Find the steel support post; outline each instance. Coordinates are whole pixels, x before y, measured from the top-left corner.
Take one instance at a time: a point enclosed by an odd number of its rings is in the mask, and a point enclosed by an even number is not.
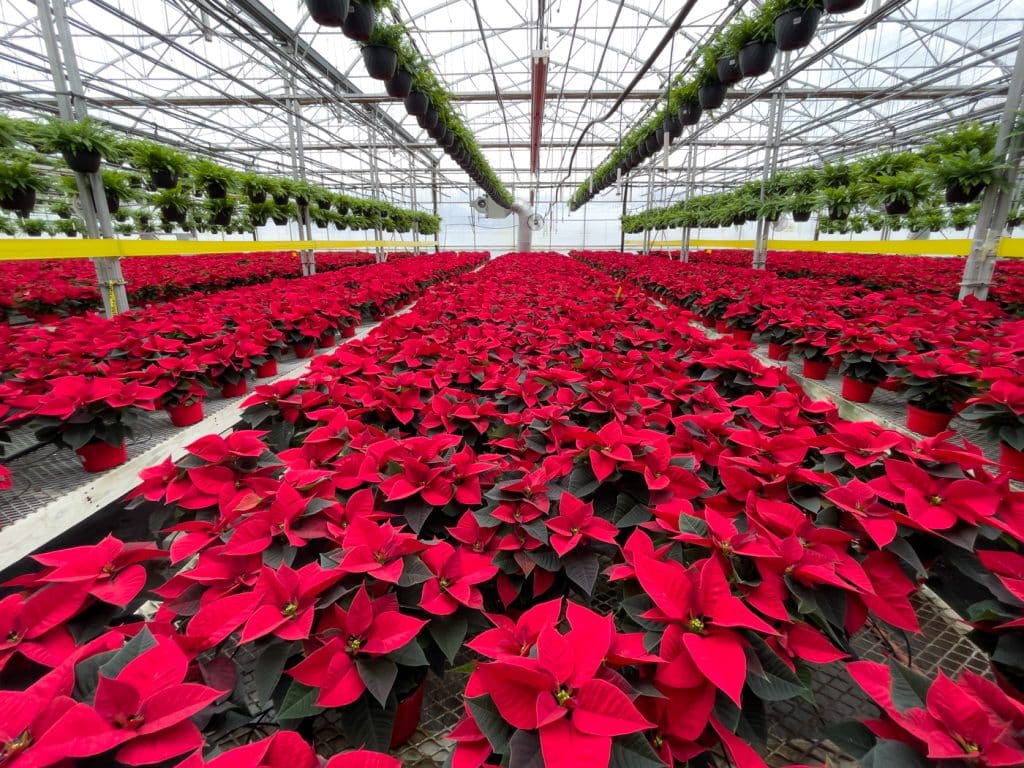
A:
[[[765,201],[768,182],[777,169],[779,150],[779,139],[781,135],[783,110],[785,97],[786,83],[783,82],[771,99],[770,106],[765,155],[760,196],[761,205]],[[767,261],[767,245],[771,224],[764,216],[759,214],[757,224],[756,241],[752,265],[754,269],[765,269]],[[780,76],[784,76],[789,71],[791,52],[783,52],[780,71]]]
[[[696,178],[696,146],[695,142],[691,140],[688,149],[687,157],[688,169],[688,183],[684,193],[684,201],[688,202],[693,195]],[[691,229],[688,225],[683,227],[681,235],[680,257],[680,261],[688,264],[690,247]]]
[[[1016,60],[994,152],[995,161],[1005,164],[996,174],[994,183],[989,185],[983,197],[971,249],[964,269],[959,296],[961,300],[970,295],[982,300],[987,299],[996,264],[998,245],[1005,227],[1017,184],[1024,140],[1019,128],[1021,111],[1024,106],[1024,33],[1022,33],[1016,56]]]
[[[379,128],[378,120],[374,119],[369,125],[370,143],[371,147],[370,160],[371,182],[375,193],[375,197],[380,197],[380,184],[376,146],[376,139]],[[385,262],[387,257],[384,248],[379,245],[375,247],[376,262],[381,263]],[[375,217],[374,225],[375,241],[382,241],[382,231],[379,219]]]
[[[435,217],[439,215],[439,161],[436,161],[431,171],[432,185],[432,212]],[[434,249],[436,254],[439,250],[440,231],[436,236]]]
[[[298,100],[293,74],[289,72],[284,75],[289,96],[286,119],[288,129],[293,175],[304,184],[307,180],[304,150],[304,140],[301,122],[301,106]],[[300,240],[312,241],[312,223],[307,200],[307,205],[299,205],[298,235]],[[301,270],[304,276],[314,275],[316,271],[316,262],[315,251],[311,249],[300,250]]]
[[[622,206],[622,217],[626,215],[627,210],[629,187],[628,179],[621,184]],[[621,218],[620,221],[620,253],[625,253],[625,233],[624,229],[621,225]]]
[[[81,120],[88,116],[83,86],[68,22],[64,0],[36,0],[41,30],[51,70],[60,117],[64,120]],[[90,238],[114,239],[114,233],[100,173],[89,174],[75,173],[78,195],[78,206]],[[126,311],[129,307],[120,258],[92,258],[105,315],[109,318]]]
[[[415,164],[410,155],[409,167],[410,165],[410,206],[413,211],[417,211],[418,207],[417,192],[417,186],[415,176]],[[412,234],[413,240],[418,244],[414,246],[414,255],[420,255],[418,223],[414,222],[412,228]]]
[[[648,182],[646,204],[649,211],[653,203],[653,193],[654,171],[655,162],[650,162],[648,169]],[[652,240],[653,234],[651,230],[647,230],[645,234],[643,249],[644,255],[649,255],[651,251]]]

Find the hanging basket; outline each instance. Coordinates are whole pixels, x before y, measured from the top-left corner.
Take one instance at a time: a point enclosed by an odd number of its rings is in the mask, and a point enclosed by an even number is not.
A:
[[[439,114],[435,107],[432,104],[424,115],[417,117],[417,121],[421,128],[425,130],[429,130],[433,128],[438,124],[439,119]]]
[[[345,36],[357,41],[364,42],[369,40],[375,25],[375,17],[372,5],[368,2],[351,2],[349,12],[342,25],[342,31]]]
[[[119,212],[120,208],[120,199],[116,194],[110,193],[105,194],[105,202],[107,207],[108,213],[115,214]]]
[[[216,181],[211,181],[205,186],[207,197],[210,199],[225,199],[227,196],[227,188],[223,183]]]
[[[127,452],[125,443],[122,441],[119,445],[115,446],[101,440],[94,440],[75,450],[76,454],[82,458],[85,471],[90,473],[103,472],[123,464],[127,462]]]
[[[168,170],[155,170],[150,172],[150,179],[153,186],[159,189],[171,189],[177,186],[179,179],[177,174]]]
[[[792,217],[794,222],[808,222],[811,217],[811,211],[792,211]]]
[[[824,10],[829,13],[836,14],[849,12],[857,9],[863,6],[866,0],[824,0]]]
[[[718,82],[702,85],[698,91],[698,97],[700,105],[704,110],[713,110],[721,107],[724,101],[727,89],[724,85]]]
[[[226,226],[230,224],[232,216],[232,211],[229,209],[222,209],[213,215],[211,220],[214,225],[219,226]]]
[[[319,24],[323,26],[336,27],[342,26],[349,12],[349,0],[305,0],[311,17]]]
[[[399,67],[394,76],[386,82],[385,87],[387,94],[393,98],[399,98],[403,99],[410,94],[412,85],[412,74],[404,67]]]
[[[35,207],[36,203],[36,190],[32,189],[24,189],[11,192],[8,196],[0,198],[0,208],[7,210],[30,213]]]
[[[784,12],[774,19],[775,34],[778,50],[783,51],[793,51],[807,46],[815,35],[822,12],[816,5],[805,9],[792,9]]]
[[[409,115],[416,117],[421,117],[426,115],[431,105],[429,98],[423,91],[415,90],[411,90],[409,94],[405,97],[404,104],[406,110]]]
[[[719,81],[722,85],[727,86],[737,83],[742,79],[743,75],[740,68],[738,55],[729,55],[718,58],[716,62],[716,70]]]
[[[175,426],[180,427],[185,427],[193,425],[201,421],[204,417],[203,401],[200,399],[189,405],[168,406],[166,409],[169,414],[171,423]]]
[[[907,407],[906,428],[925,436],[934,436],[947,429],[954,413],[942,413],[924,410],[908,402]]]
[[[955,205],[960,204],[967,204],[973,202],[978,199],[985,187],[981,184],[970,187],[964,187],[959,184],[955,183],[946,187],[945,192],[945,199],[947,204]]]
[[[668,132],[670,139],[674,140],[680,137],[683,131],[683,125],[677,115],[672,115],[666,119],[664,124]]]
[[[678,119],[683,127],[697,124],[699,122],[703,112],[703,108],[700,101],[680,105],[677,114]]]
[[[180,224],[185,222],[186,218],[186,211],[173,207],[168,208],[161,208],[161,217],[164,222],[175,223]]]
[[[385,45],[369,44],[362,47],[362,54],[367,73],[371,78],[379,80],[390,80],[396,73],[398,62],[398,53]]]
[[[887,202],[884,207],[886,214],[893,216],[898,215],[904,215],[909,213],[911,209],[911,205],[908,203],[901,200]]]
[[[72,171],[89,174],[98,172],[102,161],[100,153],[96,151],[81,151],[75,152],[64,150],[62,154],[66,164]]]
[[[777,45],[773,42],[752,41],[743,46],[739,53],[739,67],[744,77],[750,78],[762,76],[771,69],[777,50]]]

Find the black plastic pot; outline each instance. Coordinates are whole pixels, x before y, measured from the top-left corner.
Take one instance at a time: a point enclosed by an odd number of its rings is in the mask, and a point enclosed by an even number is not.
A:
[[[818,26],[822,12],[817,6],[804,9],[792,9],[779,15],[774,21],[776,42],[780,51],[793,51],[804,47],[810,43],[813,38]]]
[[[863,6],[866,0],[824,0],[824,10],[829,13],[846,13],[857,9]]]
[[[647,155],[650,156],[656,153],[660,147],[659,141],[656,132],[648,135],[644,145]]]
[[[385,87],[389,97],[403,99],[409,95],[412,87],[412,73],[403,67],[400,67],[392,78],[386,82]]]
[[[254,227],[259,227],[267,225],[268,216],[259,216],[250,214],[250,224]]]
[[[698,123],[702,115],[704,109],[701,101],[684,104],[678,108],[677,116],[682,126],[694,125]]]
[[[109,214],[116,214],[120,209],[120,198],[115,194],[109,193],[105,195],[105,200]]]
[[[304,196],[296,196],[296,202],[299,208],[305,208],[309,206],[310,202],[309,198]]]
[[[745,216],[737,216],[732,221],[733,226],[743,226],[746,222]]]
[[[716,62],[716,67],[718,78],[722,85],[727,86],[738,82],[742,79],[743,75],[740,69],[738,56],[734,55],[719,57]]]
[[[288,217],[286,216],[275,215],[271,217],[273,221],[276,225],[281,226],[287,225],[288,221]]]
[[[847,220],[849,215],[848,211],[838,209],[834,208],[829,208],[828,214],[828,218],[832,220],[840,221]]]
[[[227,189],[225,185],[220,182],[212,181],[206,185],[206,193],[209,199],[224,199],[227,195]]]
[[[150,179],[154,187],[160,189],[170,189],[176,187],[179,179],[177,174],[167,170],[155,170],[150,173]]]
[[[226,226],[231,223],[232,211],[229,209],[223,209],[214,214],[211,219],[213,224],[217,226]]]
[[[64,159],[69,168],[73,171],[81,173],[98,173],[102,160],[100,153],[95,151],[88,151],[72,152],[64,150],[62,153]]]
[[[792,215],[794,222],[808,222],[811,217],[811,211],[793,211]]]
[[[945,192],[945,199],[948,204],[966,204],[975,201],[981,194],[984,189],[984,185],[979,185],[965,188],[959,184],[955,183],[946,187]]]
[[[267,194],[264,190],[263,192],[255,192],[248,195],[250,202],[254,204],[262,204],[266,202],[267,198]]]
[[[31,212],[34,208],[36,204],[36,190],[32,189],[25,189],[13,192],[9,195],[0,199],[0,208],[20,212],[24,211]]]
[[[375,24],[375,17],[373,8],[368,2],[351,2],[348,15],[345,17],[342,27],[343,34],[351,39],[363,42],[368,41],[373,31]]]
[[[273,200],[276,205],[281,206],[287,205],[289,201],[289,196],[286,192],[285,194],[274,195]]]
[[[396,73],[398,62],[398,53],[387,46],[375,44],[363,45],[362,52],[363,60],[368,74],[371,78],[379,80],[390,80]]]
[[[777,50],[777,45],[773,42],[766,42],[754,41],[744,45],[739,54],[739,66],[743,77],[758,77],[765,74],[771,69]]]
[[[411,90],[409,94],[405,97],[404,105],[408,114],[417,117],[424,116],[430,107],[430,100],[426,93],[418,90]]]
[[[161,217],[164,222],[177,223],[184,223],[186,219],[186,212],[177,208],[171,207],[166,208],[161,208]]]
[[[439,114],[435,108],[431,105],[425,115],[417,117],[417,121],[421,128],[429,131],[437,125],[439,118]]]
[[[911,209],[911,205],[903,201],[892,201],[884,205],[885,211],[888,215],[904,215],[909,213]]]
[[[428,128],[427,132],[430,137],[437,140],[444,136],[448,128],[440,123],[436,123],[432,128]]]
[[[449,129],[441,142],[445,150],[453,149],[455,146],[457,138],[454,132]]]
[[[669,134],[670,139],[674,140],[680,137],[683,131],[683,126],[678,117],[674,115],[673,116],[667,117],[664,124]]]
[[[724,101],[727,89],[724,85],[718,82],[713,82],[701,86],[698,91],[698,95],[700,106],[705,110],[711,110],[719,108]]]
[[[349,12],[349,0],[306,0],[306,4],[312,18],[320,25],[332,27],[341,27]]]

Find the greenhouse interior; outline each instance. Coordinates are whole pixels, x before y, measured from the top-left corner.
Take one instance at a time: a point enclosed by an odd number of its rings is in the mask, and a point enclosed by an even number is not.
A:
[[[212,0],[2,0],[0,7],[0,449],[0,768],[664,768],[1024,768],[1024,236],[1024,0]]]

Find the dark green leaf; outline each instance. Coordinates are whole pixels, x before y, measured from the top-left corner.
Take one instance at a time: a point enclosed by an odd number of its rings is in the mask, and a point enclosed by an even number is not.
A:
[[[863,723],[856,721],[850,721],[826,725],[823,729],[824,734],[849,755],[860,760],[875,746],[878,741],[877,737]]]
[[[341,723],[344,736],[349,744],[360,746],[373,751],[385,752],[389,749],[397,703],[395,697],[389,697],[388,705],[384,709],[367,694],[363,694],[357,701],[341,709]]]
[[[688,514],[682,513],[679,520],[679,526],[680,532],[684,533],[693,534],[703,538],[708,536],[708,528],[707,524],[704,520]]]
[[[533,732],[518,730],[510,738],[510,753],[509,768],[545,768],[539,736]]]
[[[903,712],[915,708],[925,708],[930,682],[927,678],[890,659],[889,664],[891,674],[891,696],[893,704],[898,711]]]
[[[468,628],[468,623],[464,615],[457,613],[447,617],[438,617],[431,621],[428,626],[429,632],[447,659],[451,662],[465,641]]]
[[[103,677],[110,679],[116,678],[129,663],[145,652],[156,646],[157,642],[147,627],[143,628],[137,635],[127,642],[123,648],[119,651],[98,670]]]
[[[356,667],[361,679],[370,693],[384,708],[397,678],[398,668],[396,663],[386,658],[376,659],[356,659]]]
[[[597,556],[590,552],[577,549],[566,554],[562,561],[568,578],[576,584],[588,595],[592,594],[600,568]]]
[[[404,558],[404,562],[403,571],[398,583],[398,587],[410,587],[424,582],[430,579],[433,575],[424,563],[416,556],[411,555]]]
[[[260,704],[268,703],[278,682],[281,678],[285,666],[295,647],[294,643],[286,643],[274,642],[264,649],[256,661],[254,673],[256,692]]]
[[[929,763],[924,757],[902,742],[890,741],[881,741],[860,760],[860,768],[929,768]]]
[[[643,734],[635,733],[613,738],[612,743],[609,768],[659,768],[664,765]]]
[[[466,699],[467,705],[476,723],[494,751],[499,754],[507,754],[511,751],[509,742],[515,729],[510,726],[500,714],[490,696],[485,695],[478,697]]]
[[[401,648],[391,652],[386,656],[396,663],[407,667],[428,666],[428,661],[417,639],[414,639]]]
[[[298,720],[318,714],[324,710],[320,707],[316,706],[315,702],[319,694],[319,689],[306,686],[296,681],[292,681],[278,710],[278,721]]]

